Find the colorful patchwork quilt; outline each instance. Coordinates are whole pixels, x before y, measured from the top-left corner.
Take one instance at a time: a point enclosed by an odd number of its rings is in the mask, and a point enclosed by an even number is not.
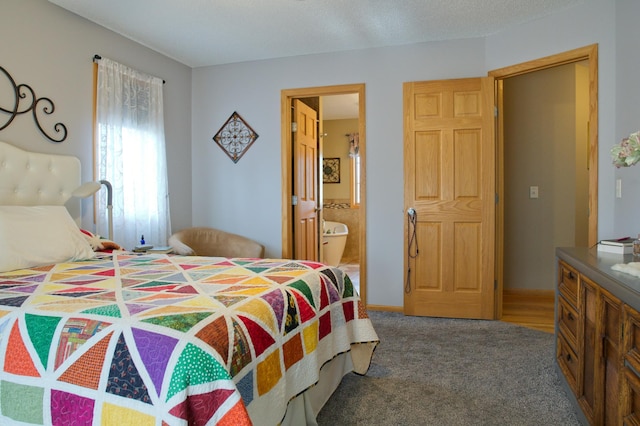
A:
[[[288,402],[318,382],[320,368],[340,353],[350,353],[357,373],[365,374],[378,339],[351,281],[341,270],[313,262],[270,259],[233,259],[116,252],[111,256],[84,261],[0,273],[0,424],[181,425],[211,425],[278,424],[285,415]]]

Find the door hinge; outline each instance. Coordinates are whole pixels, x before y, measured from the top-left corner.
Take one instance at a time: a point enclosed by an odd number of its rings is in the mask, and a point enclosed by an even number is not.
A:
[[[497,280],[494,280],[494,290],[497,290],[498,286],[498,284]]]
[[[292,206],[297,206],[298,204],[298,197],[296,195],[292,195],[291,202]]]
[[[496,106],[494,106],[494,116],[497,117],[498,117],[498,107]]]
[[[495,204],[499,204],[499,195],[497,192],[495,195]]]
[[[297,132],[297,124],[296,122],[292,122],[291,125],[291,131],[293,132]]]

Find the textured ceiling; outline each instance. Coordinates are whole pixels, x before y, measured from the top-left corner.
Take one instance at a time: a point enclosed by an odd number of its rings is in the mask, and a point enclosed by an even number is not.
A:
[[[421,42],[486,36],[507,28],[542,17],[583,2],[585,0],[48,0],[51,2],[191,67],[196,67],[311,54],[417,43]]]

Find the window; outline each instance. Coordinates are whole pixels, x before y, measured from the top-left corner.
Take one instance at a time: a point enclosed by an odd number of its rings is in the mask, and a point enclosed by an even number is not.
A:
[[[359,151],[360,151],[359,142],[359,133],[355,132],[347,135],[349,142],[350,172],[350,178],[351,186],[350,190],[351,196],[350,202],[351,208],[359,208],[361,200],[361,163]]]
[[[350,202],[351,208],[357,208],[360,206],[361,194],[361,183],[360,160],[360,155],[355,155],[350,158],[350,164],[351,198]]]
[[[147,75],[105,58],[100,58],[97,67],[96,110],[96,172],[98,180],[108,180],[113,188],[113,233],[115,241],[126,248],[131,249],[140,242],[140,237],[144,235],[146,242],[155,245],[165,245],[171,233],[169,212],[168,189],[163,114],[163,80]],[[97,197],[96,232],[104,236],[106,203],[103,197]]]

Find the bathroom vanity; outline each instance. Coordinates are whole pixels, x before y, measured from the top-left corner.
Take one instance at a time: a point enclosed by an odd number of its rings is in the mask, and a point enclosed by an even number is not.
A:
[[[555,353],[556,367],[563,385],[582,422],[591,425],[613,424],[640,424],[640,278],[610,269],[614,264],[634,262],[633,255],[598,253],[596,248],[556,248],[557,272],[556,301],[556,349]]]

